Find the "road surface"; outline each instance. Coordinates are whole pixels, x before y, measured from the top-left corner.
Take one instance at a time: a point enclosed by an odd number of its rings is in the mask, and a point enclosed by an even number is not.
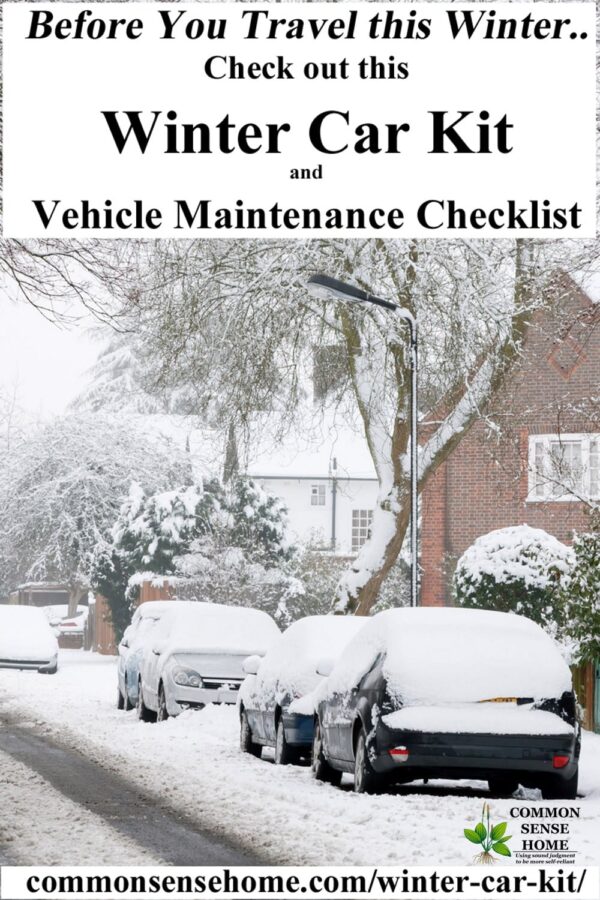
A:
[[[160,805],[156,799],[143,793],[124,778],[105,769],[75,750],[69,749],[48,737],[20,727],[4,719],[0,721],[0,750],[35,772],[62,795],[84,809],[96,815],[126,838],[145,848],[158,859],[173,865],[255,865],[261,862],[257,857],[243,851],[185,817]],[[10,853],[0,842],[0,863],[10,862]],[[40,817],[44,819],[44,810],[40,808]]]

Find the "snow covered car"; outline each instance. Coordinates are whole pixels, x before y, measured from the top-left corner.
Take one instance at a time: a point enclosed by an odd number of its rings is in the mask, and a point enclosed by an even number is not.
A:
[[[261,756],[263,746],[274,746],[276,764],[288,764],[310,754],[313,737],[314,707],[315,699],[312,693],[324,679],[317,669],[325,662],[334,660],[366,623],[364,617],[326,616],[307,617],[291,624],[263,660],[250,658],[243,664],[247,675],[240,691],[239,705],[241,750]]]
[[[553,640],[534,622],[518,615],[467,609],[389,609],[371,618],[358,638],[350,643],[331,672],[317,710],[313,748],[313,771],[317,779],[340,783],[342,771],[354,773],[356,792],[368,792],[387,782],[407,782],[420,778],[485,779],[493,793],[509,797],[519,785],[541,788],[544,798],[576,798],[580,734],[570,672]]]
[[[153,630],[151,639],[144,643],[141,659],[137,708],[139,717],[146,721],[156,718],[160,721],[191,708],[200,708],[210,703],[235,703],[244,676],[242,664],[250,654],[264,655],[280,634],[278,627],[270,616],[264,612],[247,608],[197,602],[173,602]]]
[[[150,635],[155,625],[161,617],[176,601],[151,601],[140,604],[132,618],[131,624],[127,627],[118,648],[118,665],[117,672],[118,680],[117,703],[118,709],[132,710],[137,704],[140,660],[143,652],[144,644]]]
[[[60,646],[78,648],[83,646],[89,611],[88,606],[78,605],[74,616],[69,616],[69,607],[66,603],[42,607],[50,624],[56,631]]]
[[[35,670],[44,674],[53,674],[57,673],[58,643],[56,637],[42,609],[35,607],[12,605],[0,605],[0,668],[10,668]]]

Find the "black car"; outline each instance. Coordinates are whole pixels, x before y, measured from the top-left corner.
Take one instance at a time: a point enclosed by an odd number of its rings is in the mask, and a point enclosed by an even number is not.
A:
[[[329,676],[325,697],[318,705],[314,728],[313,771],[317,779],[339,784],[343,772],[354,773],[356,792],[371,792],[387,784],[434,778],[487,780],[492,793],[509,797],[519,785],[541,788],[544,798],[576,798],[580,734],[570,673],[553,641],[534,623],[520,616],[464,609],[396,609],[377,614],[348,647]]]

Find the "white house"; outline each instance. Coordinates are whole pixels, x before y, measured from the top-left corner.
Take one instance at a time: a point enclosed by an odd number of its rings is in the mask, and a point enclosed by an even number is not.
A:
[[[332,551],[340,555],[352,555],[358,551],[367,538],[378,489],[378,483],[365,439],[349,428],[331,428],[317,437],[313,436],[302,449],[298,449],[297,438],[281,445],[273,452],[256,455],[245,467],[247,473],[269,492],[281,498],[287,506],[291,537],[294,541]]]
[[[378,483],[366,442],[359,430],[347,425],[339,425],[332,416],[309,420],[302,434],[297,430],[281,441],[272,436],[272,422],[264,421],[261,427],[255,426],[253,439],[247,442],[239,463],[241,471],[253,478],[270,493],[282,499],[288,510],[290,537],[294,543],[308,544],[344,556],[355,554],[367,538],[378,489]],[[199,478],[210,476],[222,477],[224,462],[222,440],[206,429],[192,425],[185,417],[155,415],[143,417],[149,432],[165,435],[189,449],[195,476]]]

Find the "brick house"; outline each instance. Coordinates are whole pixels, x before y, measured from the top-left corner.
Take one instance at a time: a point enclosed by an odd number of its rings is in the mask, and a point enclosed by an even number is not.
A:
[[[534,315],[520,362],[507,377],[502,390],[484,419],[479,420],[427,485],[422,499],[422,605],[443,605],[451,601],[450,580],[456,561],[478,536],[498,528],[523,524],[543,529],[568,544],[576,531],[589,528],[589,505],[581,499],[600,500],[600,304],[566,275],[558,277],[551,289],[557,301],[550,310]],[[583,677],[588,708],[596,687],[596,722],[600,722],[600,668],[590,667]]]

